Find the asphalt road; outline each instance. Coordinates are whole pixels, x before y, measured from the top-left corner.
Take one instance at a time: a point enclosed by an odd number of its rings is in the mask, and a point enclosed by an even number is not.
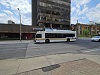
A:
[[[43,56],[53,54],[68,53],[75,53],[80,54],[80,53],[84,54],[82,53],[89,54],[93,54],[100,55],[100,42],[91,42],[91,40],[89,39],[85,39],[85,38],[83,39],[79,39],[75,42],[56,42],[50,43],[46,44],[48,43],[44,43],[34,44],[33,42],[25,43],[18,43],[4,44],[0,44],[0,60],[6,59],[19,58],[24,58],[38,56]]]
[[[0,59],[4,59],[17,58],[24,58],[26,54],[28,43],[17,43],[13,44],[0,44]]]

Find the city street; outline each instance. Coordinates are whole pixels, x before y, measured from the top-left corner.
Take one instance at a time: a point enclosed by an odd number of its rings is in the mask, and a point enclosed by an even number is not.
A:
[[[6,59],[19,58],[26,58],[30,57],[43,56],[49,55],[60,54],[67,53],[82,54],[91,54],[100,55],[100,42],[91,42],[91,40],[86,38],[82,39],[79,39],[75,42],[60,42],[46,43],[42,43],[34,44],[34,42],[30,41],[32,42],[28,41],[30,42],[16,42],[18,43],[14,42],[9,44],[9,40],[7,43],[0,43],[0,60]]]

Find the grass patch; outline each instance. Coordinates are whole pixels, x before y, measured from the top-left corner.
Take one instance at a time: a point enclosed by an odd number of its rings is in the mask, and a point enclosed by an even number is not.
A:
[[[81,35],[80,35],[77,37],[84,38],[91,38],[93,36],[89,35],[87,36]]]

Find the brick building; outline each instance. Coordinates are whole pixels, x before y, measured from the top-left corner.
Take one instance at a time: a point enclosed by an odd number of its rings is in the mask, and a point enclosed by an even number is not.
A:
[[[5,38],[10,39],[19,39],[20,35],[20,25],[18,24],[13,24],[15,23],[9,24],[0,23],[0,39],[7,39]],[[22,39],[25,39],[27,37],[29,39],[33,39],[35,34],[37,30],[43,30],[43,27],[36,26],[22,25],[21,26]]]

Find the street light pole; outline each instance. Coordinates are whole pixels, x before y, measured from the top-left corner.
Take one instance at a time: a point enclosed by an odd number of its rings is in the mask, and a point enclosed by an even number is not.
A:
[[[78,20],[83,19],[81,18],[79,19],[77,19],[76,30],[77,36],[77,40],[78,38]]]
[[[21,9],[17,8],[19,12],[20,20],[20,42],[21,40],[21,35],[22,37],[21,28],[21,17],[20,10]]]
[[[76,28],[77,38],[78,40],[78,19],[77,21]]]

